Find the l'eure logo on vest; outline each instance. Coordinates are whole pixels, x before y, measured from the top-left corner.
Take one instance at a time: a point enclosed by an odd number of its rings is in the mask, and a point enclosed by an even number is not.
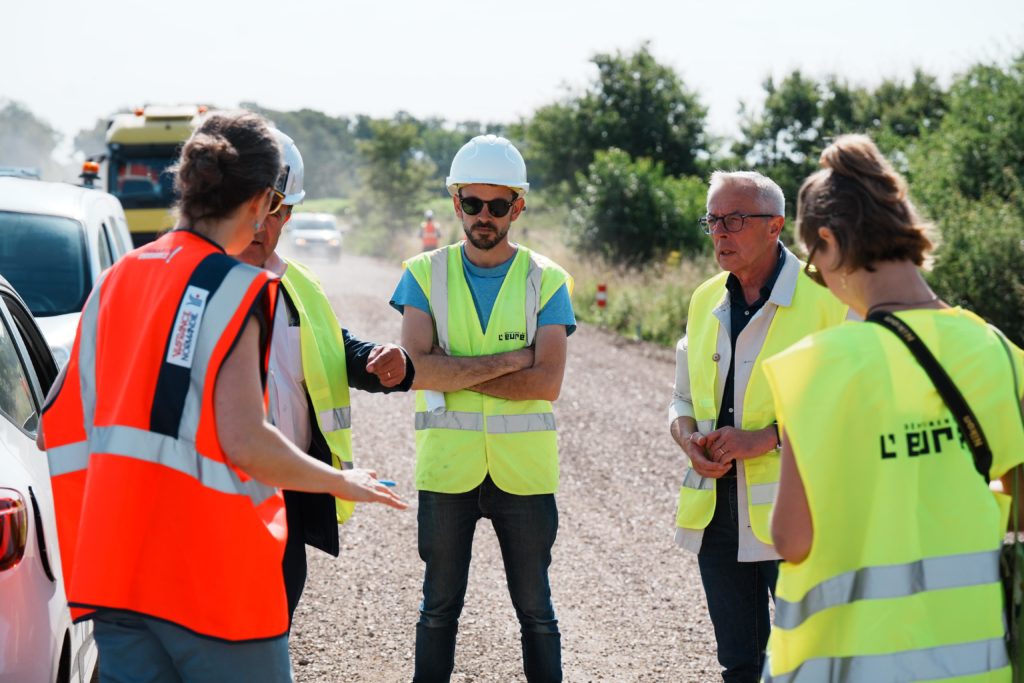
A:
[[[178,310],[166,359],[167,363],[186,368],[192,367],[199,329],[207,302],[209,291],[195,286],[189,286],[186,291]]]
[[[498,334],[498,341],[526,341],[526,334],[522,332],[506,332]]]
[[[943,446],[967,449],[967,443],[957,426],[948,417],[943,419],[903,424],[903,434],[889,433],[879,435],[880,453],[882,459],[892,459],[900,456],[915,457],[934,454],[942,454]]]

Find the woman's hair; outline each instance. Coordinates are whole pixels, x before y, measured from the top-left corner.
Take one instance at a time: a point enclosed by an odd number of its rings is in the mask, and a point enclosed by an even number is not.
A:
[[[810,248],[819,242],[818,228],[824,226],[832,230],[838,242],[839,258],[838,264],[852,270],[860,269],[873,270],[872,264],[881,261],[911,261],[918,266],[927,266],[934,244],[930,235],[935,234],[932,225],[921,218],[908,197],[906,181],[892,167],[869,137],[862,135],[845,135],[838,138],[822,152],[819,164],[823,167],[805,180],[798,193],[796,227],[799,238]]]
[[[229,215],[239,206],[261,192],[274,185],[281,170],[282,159],[280,146],[264,118],[251,112],[241,111],[233,113],[217,113],[207,118],[185,143],[178,162],[169,170],[175,174],[175,188],[179,195],[178,208],[184,220],[191,224],[208,219],[219,219]]]

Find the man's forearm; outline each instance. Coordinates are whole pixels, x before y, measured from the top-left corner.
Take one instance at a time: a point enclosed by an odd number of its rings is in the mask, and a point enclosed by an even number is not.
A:
[[[417,389],[451,392],[462,390],[528,368],[533,363],[533,352],[529,348],[514,351],[484,356],[456,357],[430,353],[413,355],[416,373],[412,388]]]
[[[562,379],[561,374],[557,375],[546,368],[536,366],[515,372],[469,387],[473,391],[495,397],[512,400],[541,400],[554,401],[559,397]]]

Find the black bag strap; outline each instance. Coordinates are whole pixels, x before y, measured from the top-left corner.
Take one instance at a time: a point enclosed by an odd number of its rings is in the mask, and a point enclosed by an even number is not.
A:
[[[979,421],[955,384],[930,351],[907,324],[892,313],[879,311],[867,316],[867,321],[876,323],[890,330],[905,344],[928,375],[958,424],[961,434],[966,440],[974,459],[975,468],[988,484],[993,458],[992,453]]]

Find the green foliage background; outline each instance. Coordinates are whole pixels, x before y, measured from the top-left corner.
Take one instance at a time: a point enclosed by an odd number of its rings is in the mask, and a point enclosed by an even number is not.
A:
[[[313,110],[279,111],[244,102],[243,106],[261,112],[297,141],[306,161],[307,207],[338,213],[352,231],[346,244],[369,252],[401,257],[418,250],[415,236],[425,208],[437,213],[446,242],[460,237],[443,181],[456,150],[474,134],[493,133],[509,136],[526,156],[532,189],[516,235],[526,243],[536,241],[579,275],[575,301],[580,316],[632,335],[672,343],[683,331],[689,292],[716,267],[695,221],[703,212],[707,176],[713,169],[761,171],[779,182],[787,195],[790,218],[799,183],[817,168],[820,151],[839,134],[861,132],[871,135],[910,183],[911,196],[922,214],[934,222],[942,241],[928,280],[945,299],[971,308],[1006,331],[1019,345],[1024,343],[1024,54],[1005,61],[972,65],[944,88],[935,77],[919,69],[908,79],[886,79],[871,87],[831,75],[813,76],[799,70],[763,81],[763,97],[756,103],[738,105],[739,133],[735,140],[716,139],[707,132],[706,105],[673,68],[657,61],[649,44],[632,51],[594,54],[594,77],[587,83],[567,87],[560,97],[519,121],[507,123],[418,119],[403,111],[382,120],[363,115],[333,116]],[[0,165],[35,165],[51,176],[62,173],[52,156],[62,138],[50,125],[16,102],[0,100]],[[74,137],[75,150],[84,155],[101,151],[106,121],[102,120]],[[600,282],[610,285],[609,306],[602,312],[593,307],[593,288]]]

